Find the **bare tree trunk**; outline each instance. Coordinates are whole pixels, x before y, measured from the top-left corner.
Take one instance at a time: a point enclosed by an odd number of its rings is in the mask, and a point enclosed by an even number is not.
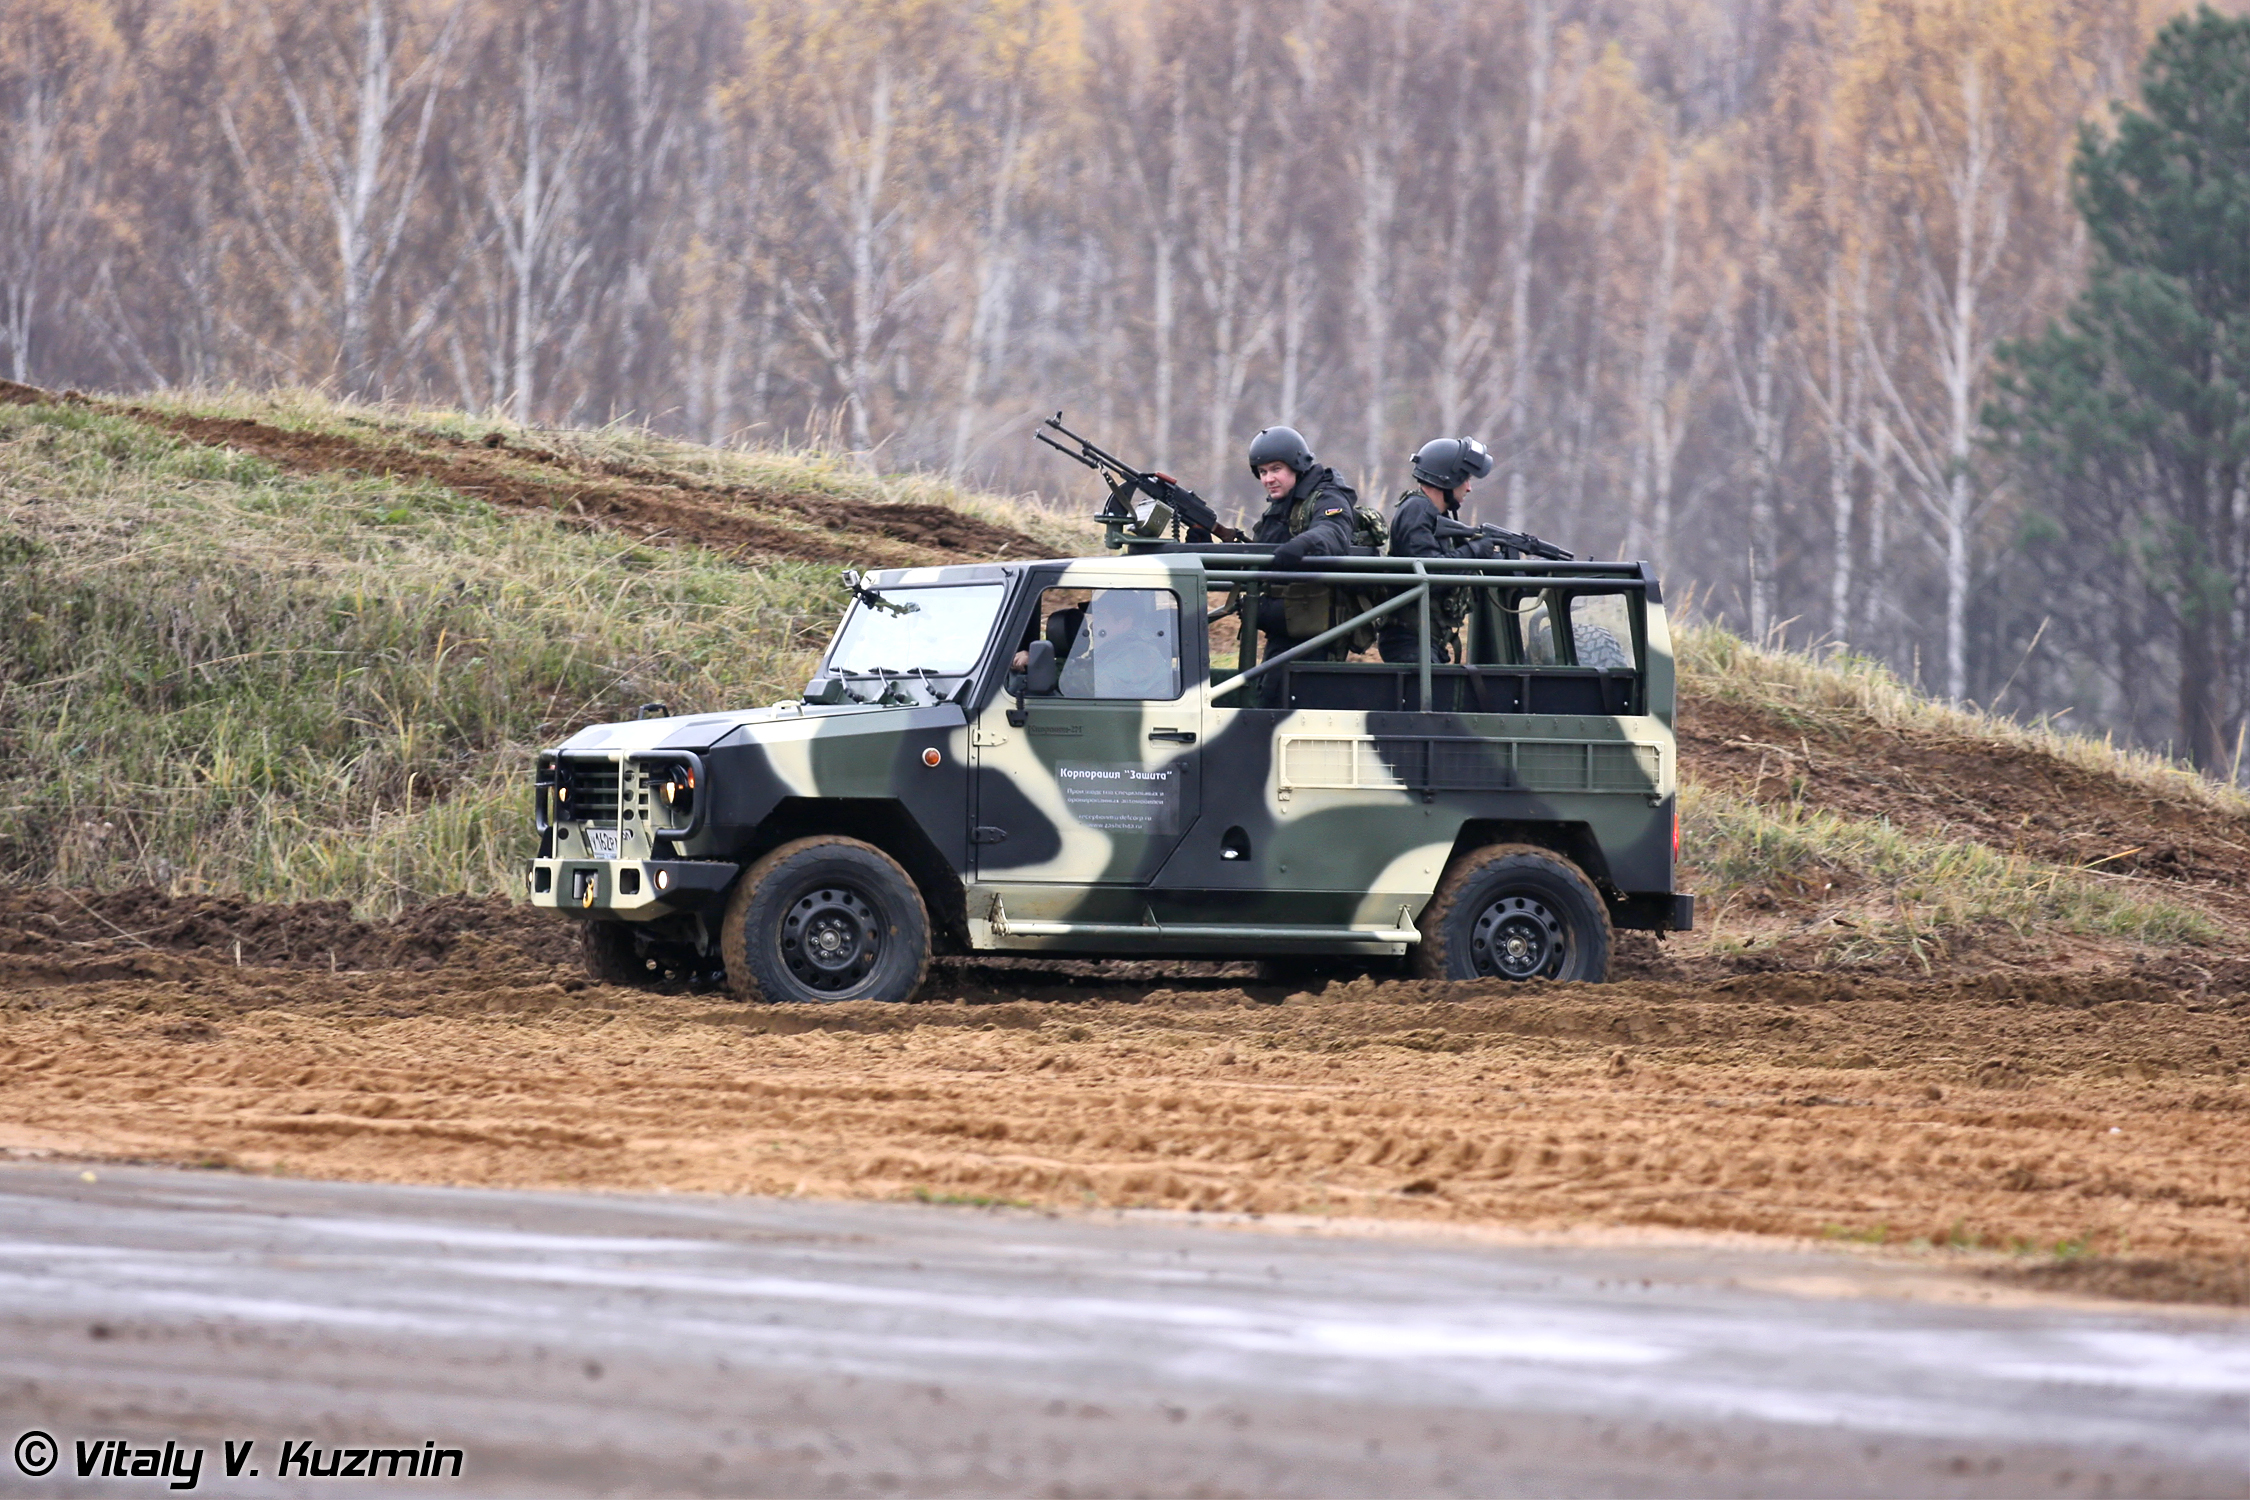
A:
[[[1778,474],[1780,416],[1776,401],[1776,340],[1773,330],[1775,291],[1763,278],[1754,296],[1755,356],[1750,422],[1753,448],[1749,526],[1750,540],[1750,634],[1755,641],[1766,642],[1775,620],[1773,571],[1776,546],[1775,490]]]
[[[1937,506],[1942,535],[1945,597],[1944,692],[1951,701],[1967,698],[1967,606],[1971,584],[1971,542],[1977,510],[1970,466],[1976,431],[1976,391],[1989,345],[1980,335],[1981,292],[2008,231],[2005,197],[1987,203],[1987,181],[1993,166],[1994,144],[1980,63],[1973,55],[1961,61],[1964,141],[1960,158],[1949,174],[1954,222],[1954,243],[1949,287],[1937,276],[1924,253],[1924,295],[1934,332],[1939,334],[1938,362],[1944,390],[1946,426]]]
[[[1669,441],[1666,404],[1678,246],[1679,161],[1670,141],[1665,139],[1662,186],[1659,205],[1657,261],[1645,300],[1637,388],[1636,438],[1629,491],[1626,557],[1668,560],[1670,552],[1671,511]]]
[[[1020,75],[1007,80],[1002,129],[991,171],[983,224],[975,257],[975,294],[969,322],[961,383],[957,396],[953,437],[948,471],[958,479],[963,475],[981,402],[985,352],[999,305],[1011,278],[1016,236],[1012,218],[1013,187],[1023,123],[1024,83]]]
[[[1174,400],[1175,258],[1185,165],[1186,115],[1185,79],[1177,68],[1171,76],[1172,112],[1163,207],[1156,226],[1152,317],[1155,348],[1155,370],[1153,450],[1159,462],[1169,461]]]
[[[1444,228],[1436,295],[1438,337],[1433,384],[1440,433],[1465,436],[1471,417],[1471,391],[1481,384],[1493,334],[1488,304],[1489,282],[1483,275],[1487,259],[1471,241],[1481,226],[1476,209],[1486,198],[1482,190],[1488,174],[1485,155],[1474,147],[1471,106],[1476,94],[1467,75],[1452,79],[1448,139],[1452,146],[1445,159]],[[1448,44],[1457,55],[1467,56],[1470,48],[1466,6],[1454,6],[1449,13]]]
[[[1507,526],[1520,530],[1528,523],[1527,450],[1530,442],[1529,393],[1533,344],[1530,328],[1530,292],[1533,269],[1533,249],[1550,155],[1546,119],[1553,64],[1553,27],[1549,0],[1531,0],[1527,100],[1515,219],[1509,239],[1510,318],[1505,426],[1508,475]]]
[[[1405,70],[1407,7],[1401,0],[1392,0],[1388,7],[1388,42],[1367,93],[1355,149],[1359,191],[1355,303],[1364,371],[1362,488],[1379,483],[1385,444],[1389,381],[1390,312],[1395,290],[1390,284],[1390,244],[1398,191],[1397,175],[1405,115],[1400,105]]]
[[[893,84],[888,58],[879,52],[874,67],[864,154],[852,195],[848,252],[853,283],[845,368],[845,394],[854,450],[863,455],[872,454],[873,442],[870,403],[875,376],[877,328],[880,320],[877,240],[881,227],[880,203],[887,173],[893,125]]]
[[[626,116],[624,247],[624,270],[619,318],[620,348],[609,378],[625,388],[609,392],[613,408],[619,396],[631,392],[634,379],[641,375],[643,330],[653,299],[647,252],[660,199],[653,188],[663,167],[659,142],[663,122],[653,63],[653,0],[632,0],[632,12],[625,29],[624,75]]]
[[[751,421],[763,424],[770,422],[772,409],[771,384],[774,359],[779,342],[782,305],[780,289],[769,282],[765,290],[758,322],[758,336],[749,391],[750,403],[748,415]]]
[[[1622,185],[1608,195],[1595,222],[1591,253],[1576,275],[1576,298],[1583,301],[1575,375],[1570,392],[1568,438],[1564,446],[1563,489],[1568,515],[1582,524],[1586,516],[1586,491],[1594,450],[1594,434],[1602,360],[1606,347],[1603,334],[1611,277],[1615,223],[1625,203],[1626,191]],[[1635,555],[1623,546],[1626,538],[1613,530],[1606,534],[1626,560]]]
[[[1207,251],[1199,234],[1196,255],[1204,300],[1211,319],[1211,366],[1206,411],[1206,473],[1223,473],[1231,428],[1252,361],[1272,331],[1268,319],[1250,318],[1254,331],[1245,336],[1246,164],[1249,130],[1258,92],[1251,80],[1252,12],[1247,7],[1238,12],[1226,95],[1230,102],[1223,152],[1224,171],[1216,247]]]
[[[1844,309],[1841,288],[1841,246],[1831,242],[1825,287],[1824,312],[1826,387],[1822,392],[1828,453],[1829,502],[1831,526],[1830,633],[1839,644],[1848,640],[1851,633],[1855,519],[1852,481],[1853,451],[1865,381],[1864,340],[1852,337],[1850,354],[1845,353]],[[1855,327],[1864,322],[1865,272],[1861,271],[1853,316]]]
[[[1868,517],[1868,584],[1861,601],[1861,639],[1879,650],[1887,643],[1887,622],[1883,617],[1884,590],[1889,581],[1888,537],[1889,521],[1895,507],[1897,472],[1894,460],[1889,406],[1879,399],[1869,403],[1870,436],[1868,445],[1871,476]]]
[[[1775,488],[1778,480],[1782,420],[1776,383],[1782,314],[1778,299],[1780,269],[1773,171],[1770,159],[1762,157],[1758,165],[1756,241],[1749,304],[1752,372],[1746,384],[1730,338],[1730,363],[1736,395],[1750,439],[1751,480],[1749,502],[1748,609],[1750,638],[1764,645],[1775,621],[1773,568],[1776,546]]]
[[[518,424],[529,425],[534,401],[537,290],[536,282],[546,226],[548,184],[545,180],[544,92],[527,25],[519,40],[520,99],[523,164],[514,215],[514,230],[509,248],[516,287],[510,358],[511,413]],[[499,204],[504,223],[508,216]]]
[[[1292,221],[1284,238],[1282,283],[1280,405],[1278,420],[1286,425],[1301,425],[1303,353],[1313,297],[1315,272],[1311,264],[1306,234],[1302,226]]]

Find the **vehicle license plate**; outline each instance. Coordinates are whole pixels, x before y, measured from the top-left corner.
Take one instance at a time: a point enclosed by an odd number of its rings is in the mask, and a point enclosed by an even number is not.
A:
[[[584,833],[590,853],[597,858],[614,861],[620,857],[621,833],[616,829],[589,828]]]

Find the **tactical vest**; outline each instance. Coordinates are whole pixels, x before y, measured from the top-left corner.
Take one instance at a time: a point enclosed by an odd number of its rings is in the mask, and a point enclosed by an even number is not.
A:
[[[1299,638],[1315,635],[1367,609],[1386,597],[1379,591],[1332,587],[1319,584],[1294,584],[1281,588],[1288,633]],[[1352,546],[1372,548],[1376,556],[1385,555],[1389,541],[1389,527],[1379,510],[1357,502],[1356,495],[1351,507]],[[1291,537],[1301,534],[1327,493],[1325,485],[1293,503],[1287,515]],[[1368,622],[1355,629],[1346,642],[1352,651],[1363,651],[1375,645],[1381,622]]]

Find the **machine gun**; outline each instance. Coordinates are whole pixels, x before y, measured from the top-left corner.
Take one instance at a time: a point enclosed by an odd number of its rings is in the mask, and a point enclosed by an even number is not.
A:
[[[1529,556],[1555,561],[1574,561],[1574,554],[1538,537],[1488,524],[1472,525],[1439,515],[1435,522],[1434,534],[1440,542],[1453,545],[1465,555],[1482,559],[1497,557],[1510,558]]]
[[[1166,474],[1137,470],[1065,426],[1059,411],[1041,424],[1061,434],[1073,447],[1035,430],[1035,438],[1100,475],[1111,488],[1104,508],[1093,518],[1111,527],[1113,540],[1126,529],[1141,537],[1159,537],[1169,528],[1176,536],[1184,525],[1189,542],[1248,541],[1248,534],[1221,522],[1210,504]],[[1146,499],[1142,506],[1132,503],[1136,492]]]

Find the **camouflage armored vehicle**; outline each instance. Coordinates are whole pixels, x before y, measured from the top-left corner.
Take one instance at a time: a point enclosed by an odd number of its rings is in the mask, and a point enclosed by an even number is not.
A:
[[[1278,572],[1269,548],[1134,539],[1112,528],[1119,552],[1090,558],[846,574],[850,608],[802,699],[750,711],[652,717],[590,727],[537,759],[531,899],[581,921],[589,971],[608,983],[721,982],[744,1000],[907,1000],[935,952],[1260,960],[1388,967],[1432,978],[1603,979],[1615,928],[1686,930],[1694,898],[1673,891],[1677,844],[1673,657],[1658,581],[1645,564],[1343,557]],[[1332,628],[1260,661],[1257,605],[1276,592],[1324,603]],[[1419,623],[1418,664],[1335,659],[1400,610]],[[1432,660],[1432,626],[1466,603],[1458,666]]]

